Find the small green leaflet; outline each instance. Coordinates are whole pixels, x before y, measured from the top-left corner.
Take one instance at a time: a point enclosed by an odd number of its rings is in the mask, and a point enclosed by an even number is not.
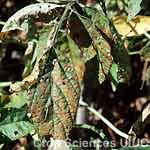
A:
[[[110,69],[111,83],[113,92],[114,91],[116,91],[117,87],[118,83],[119,85],[118,76],[118,66],[114,61]]]

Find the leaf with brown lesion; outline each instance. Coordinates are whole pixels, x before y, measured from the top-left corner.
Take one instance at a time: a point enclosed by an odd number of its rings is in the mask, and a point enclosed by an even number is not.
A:
[[[80,86],[78,77],[77,73],[75,69],[75,64],[73,64],[70,50],[68,42],[67,35],[60,33],[59,38],[56,43],[54,48],[52,48],[49,52],[47,56],[48,59],[44,65],[41,76],[41,78],[37,80],[37,83],[29,89],[30,95],[29,94],[30,103],[28,112],[31,114],[31,118],[36,125],[40,135],[42,136],[47,135],[51,135],[55,139],[63,139],[67,138],[72,127],[74,122],[77,107],[80,94]],[[43,129],[42,124],[47,128]]]
[[[32,71],[29,76],[25,77],[22,82],[18,86],[14,86],[14,92],[16,89],[21,90],[27,90],[27,114],[30,120],[34,125],[37,132],[41,137],[48,135],[53,137],[55,139],[63,139],[67,138],[72,127],[74,122],[77,107],[80,94],[80,87],[78,71],[76,71],[75,63],[73,63],[73,56],[71,56],[71,51],[68,43],[67,34],[65,34],[69,32],[64,29],[66,16],[68,13],[71,4],[68,4],[61,18],[55,17],[53,21],[55,20],[57,22],[51,22],[47,26],[45,25],[39,34],[39,41],[37,42],[37,46],[34,50],[35,52],[35,56],[32,63],[35,62],[34,67]],[[23,27],[24,21],[26,16],[30,18],[35,12],[35,8],[37,8],[36,12],[42,11],[47,12],[54,8],[59,7],[58,5],[44,4],[37,5],[31,5],[36,7],[31,11],[25,11],[27,8],[31,9],[31,6],[26,8],[20,11],[19,16],[17,12],[13,17],[12,16],[9,20],[6,25],[3,29],[8,31],[16,27],[11,24],[14,19],[19,27]],[[61,8],[64,6],[60,6]],[[46,10],[42,9],[46,8]]]
[[[98,29],[96,26],[95,20],[90,20],[90,19],[80,15],[80,14],[76,12],[76,14],[72,15],[72,19],[70,19],[69,25],[70,25],[69,27],[71,31],[71,35],[74,40],[78,46],[81,51],[81,54],[84,61],[86,63],[91,60],[95,57],[97,57],[98,61],[98,67],[99,65],[98,72],[98,77],[100,84],[103,83],[107,76],[112,63],[111,49],[111,45],[110,44],[98,30]],[[106,27],[101,27],[101,28],[104,32],[104,34],[109,33],[110,33],[108,26]],[[72,24],[76,23],[75,24],[75,25]],[[77,26],[76,28],[74,27]],[[104,30],[105,28],[105,32]]]

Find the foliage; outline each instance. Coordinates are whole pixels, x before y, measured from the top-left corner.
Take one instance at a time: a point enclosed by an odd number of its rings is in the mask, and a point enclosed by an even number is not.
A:
[[[129,0],[128,7],[129,7],[128,10],[128,16],[130,20],[132,18],[139,13],[141,9],[141,6],[142,0],[137,0],[139,1],[133,0]]]
[[[0,96],[1,103],[0,111],[1,115],[0,120],[0,131],[3,139],[15,140],[28,135],[37,134],[39,138],[50,137],[57,139],[65,140],[69,135],[74,123],[76,113],[83,89],[89,86],[95,89],[97,82],[101,85],[109,78],[114,92],[120,83],[128,83],[131,75],[130,56],[127,49],[124,44],[124,41],[120,35],[127,36],[126,32],[121,28],[126,28],[126,24],[118,24],[118,18],[110,19],[107,15],[104,1],[100,6],[98,2],[95,6],[87,6],[75,1],[53,1],[49,0],[45,1],[38,0],[39,3],[29,5],[18,11],[12,16],[8,20],[2,28],[1,37],[2,43],[7,43],[11,41],[28,45],[24,55],[25,67],[22,81],[11,85],[12,94],[7,96],[2,92]],[[141,9],[140,5],[141,1],[130,0],[129,5],[129,19],[133,18]],[[138,53],[145,58],[143,59],[149,61],[149,48],[149,43]],[[82,127],[92,130],[101,136],[97,129],[84,125]],[[145,75],[145,79],[149,80],[148,69]],[[133,25],[135,20],[130,20]],[[89,110],[95,111],[88,106]],[[136,17],[139,18],[141,21],[143,17]],[[108,120],[104,121],[107,125]],[[133,32],[131,36],[135,36]],[[127,22],[126,17],[124,22]],[[138,27],[135,29],[139,31]],[[139,32],[141,35],[143,32]],[[121,19],[125,17],[120,17]]]

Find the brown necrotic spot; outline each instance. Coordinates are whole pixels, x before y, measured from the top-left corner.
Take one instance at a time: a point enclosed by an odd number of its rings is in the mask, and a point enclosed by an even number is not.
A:
[[[42,121],[44,117],[44,104],[43,106],[42,102],[35,102],[37,103],[32,103],[31,106],[29,106],[28,114],[29,112],[31,115],[31,117],[35,123],[36,121],[37,123]]]

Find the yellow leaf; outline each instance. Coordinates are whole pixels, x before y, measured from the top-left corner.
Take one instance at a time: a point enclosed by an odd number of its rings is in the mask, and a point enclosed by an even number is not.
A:
[[[136,36],[143,34],[148,31],[150,31],[150,16],[137,16],[132,19],[133,20],[128,21],[127,16],[117,16],[113,18],[113,21],[114,25],[119,33],[120,34],[123,36],[127,37]]]

